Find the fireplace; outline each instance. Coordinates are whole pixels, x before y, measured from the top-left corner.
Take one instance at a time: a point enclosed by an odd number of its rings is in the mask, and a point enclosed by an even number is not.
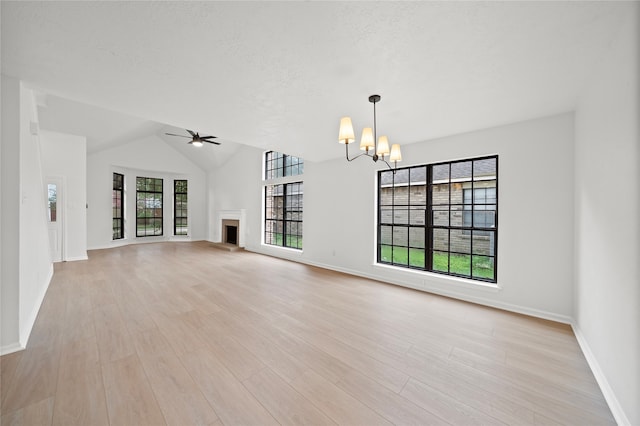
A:
[[[230,244],[237,245],[237,226],[225,225],[225,238],[224,242]]]
[[[214,221],[212,241],[217,242],[223,245],[229,246],[233,245],[240,248],[244,248],[245,244],[247,228],[246,223],[246,213],[244,209],[240,209],[236,210],[220,210],[215,213]]]
[[[229,219],[222,219],[222,235],[221,242],[227,244],[239,246],[239,229],[240,225],[239,220]]]

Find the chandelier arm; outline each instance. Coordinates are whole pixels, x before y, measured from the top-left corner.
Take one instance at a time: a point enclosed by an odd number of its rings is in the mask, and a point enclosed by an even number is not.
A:
[[[368,152],[362,153],[352,158],[349,158],[349,154],[348,145],[350,144],[345,144],[345,152],[347,161],[351,162],[352,161],[362,156],[371,156]]]
[[[383,158],[378,158],[382,160],[393,173],[395,176],[396,170],[396,164],[394,164],[394,167],[391,166],[388,161]],[[394,163],[396,163],[395,161]]]

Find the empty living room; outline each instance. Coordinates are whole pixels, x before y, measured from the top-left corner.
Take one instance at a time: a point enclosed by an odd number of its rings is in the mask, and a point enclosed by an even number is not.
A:
[[[418,2],[188,1],[50,2],[0,1],[1,39],[0,254],[0,425],[485,425],[640,425],[640,1],[434,1]]]

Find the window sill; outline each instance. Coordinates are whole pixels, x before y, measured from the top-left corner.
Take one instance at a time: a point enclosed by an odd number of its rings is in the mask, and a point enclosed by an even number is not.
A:
[[[416,279],[419,280],[417,288],[422,289],[427,291],[431,290],[439,292],[445,292],[455,289],[466,289],[477,290],[485,292],[496,293],[502,290],[499,284],[473,280],[460,277],[445,275],[431,272],[415,270],[374,262],[372,267],[381,271],[393,272],[401,277],[407,278],[407,284],[415,288]],[[396,282],[402,285],[401,281]]]

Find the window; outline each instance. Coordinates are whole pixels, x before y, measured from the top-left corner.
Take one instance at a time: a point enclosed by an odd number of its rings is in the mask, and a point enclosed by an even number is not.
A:
[[[48,222],[57,222],[57,185],[53,183],[49,183],[47,186],[48,198],[47,202]]]
[[[124,205],[123,201],[124,187],[124,174],[113,173],[112,207],[112,239],[115,240],[124,238]]]
[[[187,202],[188,198],[187,189],[187,180],[174,180],[174,235],[188,235],[188,210]]]
[[[388,170],[379,172],[378,181],[379,186],[378,235],[377,262],[403,267],[428,271],[485,281],[496,282],[497,206],[497,174],[498,160],[497,156],[397,169],[394,173]]]
[[[163,235],[163,180],[158,178],[137,177],[136,184],[136,236],[138,237]]]
[[[303,174],[304,164],[303,160],[300,158],[291,156],[277,152],[270,151],[265,154],[265,179],[267,180],[287,176],[294,176]]]
[[[265,200],[264,242],[267,244],[298,249],[302,250],[303,228],[303,182],[298,180],[294,181],[289,177],[301,175],[304,169],[304,163],[302,159],[277,152],[271,151],[265,153]]]
[[[267,185],[265,188],[265,243],[267,244],[293,248],[298,249],[302,249],[303,190],[303,182],[296,182],[294,183],[275,185]]]

